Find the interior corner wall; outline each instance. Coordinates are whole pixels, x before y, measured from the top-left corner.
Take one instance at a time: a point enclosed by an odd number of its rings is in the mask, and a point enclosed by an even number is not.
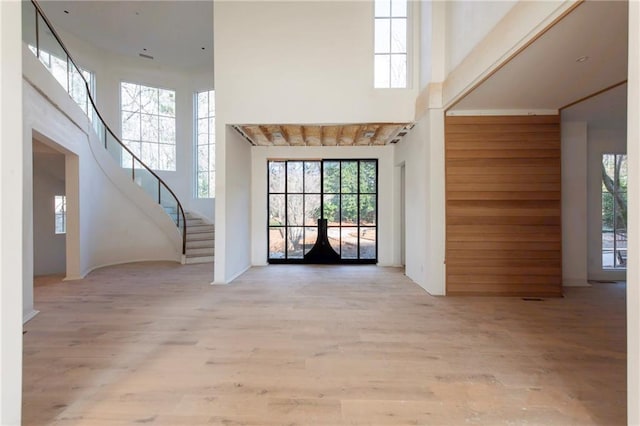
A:
[[[251,166],[251,145],[230,126],[224,126],[224,139],[217,148],[224,147],[223,163],[224,178],[223,185],[224,189],[219,195],[218,203],[216,208],[224,208],[224,216],[220,217],[217,210],[215,269],[215,283],[224,284],[229,283],[248,269],[251,265],[251,213],[252,209],[251,194],[251,181],[253,173]],[[219,250],[219,237],[225,242],[221,245],[224,250]],[[223,267],[218,266],[223,263]]]
[[[444,110],[437,108],[429,110],[417,120],[414,128],[395,146],[394,163],[396,167],[405,165],[405,259],[406,275],[432,295],[446,295],[445,280],[446,269],[445,262],[445,225],[444,142]]]
[[[626,280],[626,270],[607,270],[602,267],[602,180],[601,166],[603,154],[625,154],[627,150],[627,130],[625,121],[604,123],[590,123],[588,130],[587,173],[587,215],[588,227],[587,231],[588,239],[588,279],[593,280]]]
[[[640,67],[640,2],[632,1],[629,4],[629,61],[627,101],[627,143],[629,188],[628,207],[628,258],[634,260],[628,263],[627,276],[627,307],[626,311],[627,317],[627,421],[629,425],[640,425],[640,358],[640,265],[637,261],[640,255],[640,158],[640,121],[636,118],[640,117]]]
[[[563,122],[561,126],[561,162],[562,184],[562,266],[563,286],[587,286],[588,275],[587,270],[587,145],[587,122]]]
[[[393,246],[394,209],[393,202],[394,198],[393,145],[374,147],[351,147],[347,146],[325,147],[251,147],[252,163],[251,167],[252,173],[252,265],[266,265],[268,256],[267,231],[268,216],[267,205],[268,183],[267,160],[272,159],[288,159],[292,160],[317,159],[378,159],[378,265],[383,266],[397,266],[394,256]]]
[[[59,195],[65,195],[65,157],[61,154],[42,153],[34,152],[33,161],[33,222],[34,252],[34,275],[64,274],[66,270],[66,234],[55,234],[55,219],[54,196]]]
[[[455,68],[469,53],[508,12],[518,1],[508,1],[447,1],[446,27],[447,61],[446,67],[447,73]]]
[[[21,96],[22,66],[21,1],[0,1],[0,56],[2,60],[0,64],[0,269],[0,424],[8,426],[17,426],[21,424],[22,362],[22,333],[23,311],[22,302],[23,280],[23,248],[22,230],[24,221],[22,188],[23,182],[22,119],[22,100]]]
[[[404,166],[405,170],[405,205],[404,209],[405,215],[405,234],[404,238],[405,246],[404,250],[405,256],[405,275],[422,287],[426,287],[427,254],[426,243],[426,211],[428,207],[426,198],[428,191],[427,184],[428,180],[427,175],[428,168],[425,164],[429,122],[426,116],[416,122],[415,127],[398,143],[394,147],[394,167]]]

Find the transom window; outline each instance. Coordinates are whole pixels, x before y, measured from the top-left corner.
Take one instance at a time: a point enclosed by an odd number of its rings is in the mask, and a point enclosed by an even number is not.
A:
[[[407,88],[407,0],[375,0],[374,55],[374,88]]]
[[[627,262],[627,154],[603,154],[602,159],[602,265],[604,269],[626,268]]]
[[[196,93],[196,114],[195,116],[197,133],[195,138],[196,164],[196,185],[195,192],[197,198],[213,198],[215,194],[215,92],[211,90],[202,92]]]
[[[332,247],[340,256],[341,261],[345,263],[375,263],[377,259],[377,160],[320,160],[306,161],[291,160],[287,161],[268,161],[269,180],[268,185],[268,244],[269,250],[268,259],[270,263],[292,262],[304,262],[304,256],[314,245],[318,236],[318,219],[323,218],[328,220],[328,238]]]
[[[121,89],[122,142],[150,168],[155,170],[176,171],[176,130],[175,107],[175,91],[123,82]],[[123,167],[131,167],[131,157],[126,155],[123,159]]]

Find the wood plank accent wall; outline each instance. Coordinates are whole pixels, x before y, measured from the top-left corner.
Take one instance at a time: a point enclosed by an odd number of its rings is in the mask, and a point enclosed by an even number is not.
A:
[[[446,239],[447,295],[557,296],[562,296],[561,228],[561,195],[560,120],[557,116],[447,116],[445,123],[446,205]]]

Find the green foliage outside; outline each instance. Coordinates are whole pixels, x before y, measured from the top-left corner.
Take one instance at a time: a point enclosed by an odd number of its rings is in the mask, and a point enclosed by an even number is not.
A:
[[[324,194],[322,217],[328,220],[329,226],[344,225],[358,226],[358,215],[360,215],[360,226],[375,226],[376,216],[377,165],[375,161],[330,161],[323,161],[324,174],[320,180],[320,161],[269,161],[269,226],[278,226],[282,238],[285,238],[285,223],[288,227],[288,243],[290,252],[297,252],[302,248],[304,226],[317,226],[317,220],[320,216],[320,197],[311,193],[319,193],[321,183]],[[306,194],[303,199],[302,193]]]
[[[324,166],[324,187],[325,195],[323,217],[328,219],[329,223],[357,224],[359,212],[361,224],[374,224],[376,211],[376,163],[372,161],[360,161],[360,173],[358,173],[358,161],[325,161]],[[360,191],[359,206],[358,202],[358,182]]]

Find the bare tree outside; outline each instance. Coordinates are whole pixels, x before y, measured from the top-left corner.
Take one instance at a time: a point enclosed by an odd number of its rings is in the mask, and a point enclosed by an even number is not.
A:
[[[317,237],[317,223],[321,216],[329,221],[329,241],[336,251],[342,254],[344,258],[357,259],[376,259],[377,163],[372,160],[325,160],[321,161],[268,161],[269,189],[269,259],[301,259],[313,245]]]
[[[602,244],[603,268],[626,268],[627,230],[627,156],[623,154],[603,154],[601,167],[602,183]]]
[[[175,91],[149,87],[132,83],[122,82],[121,89],[122,139],[124,144],[138,157],[151,168],[157,170],[175,170],[176,166],[175,155],[176,135],[175,122]],[[127,155],[123,160],[123,167],[131,167],[131,159]],[[134,166],[140,168],[139,164]]]

